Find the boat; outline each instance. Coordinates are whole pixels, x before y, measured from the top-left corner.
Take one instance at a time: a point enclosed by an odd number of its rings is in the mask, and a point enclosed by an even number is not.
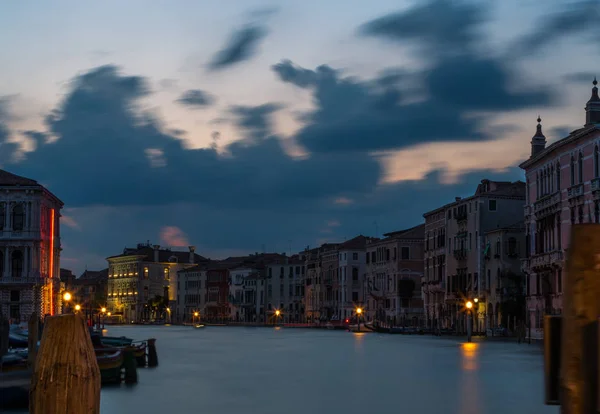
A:
[[[9,347],[12,348],[26,348],[28,345],[28,337],[19,332],[10,330],[8,335],[9,339]]]
[[[96,357],[100,371],[102,384],[119,384],[121,381],[121,371],[123,366],[124,354],[123,349],[113,348],[101,348],[99,349],[95,349]]]
[[[205,328],[205,325],[201,324],[198,324],[194,325],[195,330],[196,329],[200,329]]]
[[[28,369],[23,370],[8,372],[0,372],[0,412],[2,412],[6,409],[21,408],[25,408],[28,406],[30,385],[31,381],[32,371]]]
[[[115,347],[129,346],[133,343],[133,339],[125,337],[126,336],[118,337],[114,337],[100,336],[100,340],[103,345],[108,346],[117,346]]]
[[[28,369],[27,353],[22,351],[18,352],[10,352],[2,357],[0,359],[0,372],[5,372],[24,371]]]

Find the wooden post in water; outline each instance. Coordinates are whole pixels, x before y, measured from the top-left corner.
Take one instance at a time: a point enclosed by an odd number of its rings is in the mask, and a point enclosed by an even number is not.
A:
[[[30,414],[100,414],[100,395],[101,377],[94,350],[85,322],[81,314],[66,314],[46,318],[43,335],[37,359],[31,381],[30,398]]]
[[[9,342],[9,333],[10,327],[7,319],[5,319],[0,308],[0,358],[6,354],[8,350]]]
[[[568,251],[566,280],[564,284],[562,336],[561,346],[560,395],[561,410],[562,414],[588,414],[596,411],[598,388],[597,362],[598,358],[597,319],[600,315],[598,299],[600,295],[600,226],[596,224],[574,225],[571,230],[571,243]]]
[[[37,355],[38,349],[38,333],[39,321],[36,313],[34,311],[29,319],[28,326],[28,364],[30,368],[34,367]]]

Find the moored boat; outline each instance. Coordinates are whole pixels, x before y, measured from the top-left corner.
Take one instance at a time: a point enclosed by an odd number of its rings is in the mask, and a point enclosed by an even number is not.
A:
[[[104,384],[112,384],[121,382],[121,372],[123,365],[124,355],[122,349],[108,348],[102,348],[100,349],[95,349],[96,356],[101,375],[101,382]]]

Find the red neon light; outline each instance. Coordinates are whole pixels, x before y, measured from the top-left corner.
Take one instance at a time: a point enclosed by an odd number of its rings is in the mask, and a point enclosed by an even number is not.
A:
[[[50,248],[49,269],[48,274],[50,279],[54,278],[53,277],[53,273],[54,265],[53,261],[54,245],[54,227],[55,213],[54,209],[50,209]],[[53,290],[53,282],[51,279],[50,288],[50,315],[54,315],[53,298],[54,291]]]

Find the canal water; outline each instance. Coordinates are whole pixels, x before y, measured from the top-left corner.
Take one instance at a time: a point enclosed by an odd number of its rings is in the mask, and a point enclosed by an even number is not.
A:
[[[110,327],[105,335],[114,336],[126,335],[135,339],[157,338],[159,368],[139,370],[139,384],[129,387],[103,388],[101,406],[102,414],[196,414],[282,414],[353,414],[402,412],[425,414],[453,414],[558,413],[558,408],[543,405],[543,362],[540,346],[491,341],[466,344],[454,338],[376,334],[355,334],[342,331],[266,328],[210,327],[203,329],[175,326],[141,327]]]

